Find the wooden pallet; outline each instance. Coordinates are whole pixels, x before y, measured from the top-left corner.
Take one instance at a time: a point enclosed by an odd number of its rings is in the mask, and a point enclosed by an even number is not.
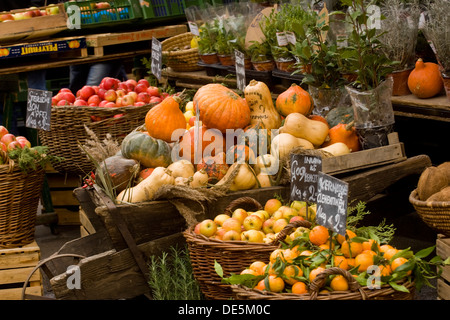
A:
[[[87,45],[89,50],[88,51],[89,55],[97,56],[98,57],[106,55],[111,52],[116,52],[122,50],[129,51],[131,45],[134,49],[138,47],[141,49],[147,49],[151,50],[151,41],[153,37],[158,39],[171,37],[188,31],[186,25],[174,25],[172,26],[168,26],[151,29],[121,33],[109,33],[90,35],[86,36]]]
[[[439,300],[450,300],[450,266],[445,266],[440,277],[437,281],[437,292]],[[443,235],[439,233],[436,243],[436,254],[440,256],[444,260],[450,256],[450,238]]]
[[[40,249],[35,241],[30,244],[21,247],[6,249],[0,249],[0,300],[20,300],[22,297],[23,286],[33,269],[37,265],[40,260]],[[42,296],[43,293],[42,278],[38,269],[32,276],[26,289],[27,294]]]

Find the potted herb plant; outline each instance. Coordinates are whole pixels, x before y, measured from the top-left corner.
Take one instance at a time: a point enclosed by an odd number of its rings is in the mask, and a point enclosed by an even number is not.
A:
[[[232,38],[232,34],[229,32],[230,28],[228,24],[228,19],[231,19],[231,17],[221,16],[218,20],[217,30],[217,34],[215,46],[219,60],[222,65],[227,66],[234,65],[234,54],[233,49],[229,42]]]
[[[424,33],[426,38],[432,47],[436,57],[437,61],[440,66],[441,73],[447,97],[450,101],[450,30],[449,26],[450,20],[450,2],[447,0],[436,0],[428,3],[427,18],[424,27]]]
[[[355,126],[362,148],[367,149],[388,145],[387,135],[393,131],[394,116],[391,99],[393,79],[387,76],[393,71],[393,63],[382,50],[382,45],[376,27],[370,24],[370,16],[367,9],[369,5],[375,3],[362,0],[342,0],[342,3],[349,6],[349,11],[346,15],[346,20],[352,28],[347,40],[347,47],[343,49],[342,55],[355,75],[357,79],[345,87],[350,96],[354,113]]]
[[[420,8],[417,1],[406,3],[401,0],[392,0],[381,3],[380,10],[383,19],[380,20],[381,33],[379,37],[381,44],[381,49],[386,56],[392,61],[397,62],[391,66],[395,69],[390,75],[393,79],[393,95],[406,95],[411,93],[407,84],[408,77],[412,70],[416,59],[415,52],[417,41],[419,20],[420,16]]]
[[[207,64],[213,64],[219,62],[216,49],[216,42],[218,35],[218,31],[217,20],[214,20],[206,22],[202,25],[199,28],[198,46],[199,56],[202,61]]]
[[[271,48],[269,42],[265,40],[260,42],[256,41],[252,41],[250,46],[248,48],[250,55],[252,65],[255,70],[260,71],[272,71],[275,67],[275,63],[271,52]]]

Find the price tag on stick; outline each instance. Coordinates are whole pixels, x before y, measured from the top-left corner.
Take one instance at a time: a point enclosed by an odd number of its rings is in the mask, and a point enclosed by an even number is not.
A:
[[[313,203],[317,203],[317,191],[318,175],[322,168],[322,159],[318,156],[299,154],[291,154],[291,169],[290,197],[291,201],[299,200]]]
[[[159,80],[161,79],[162,61],[162,48],[160,40],[159,42],[154,36],[152,39],[152,43],[151,64],[151,71],[154,76]]]
[[[333,231],[337,232],[338,234],[345,235],[346,231],[347,206],[348,200],[348,183],[319,171],[318,180],[317,209],[316,216],[316,221],[317,223],[326,227]]]
[[[40,129],[47,131],[50,131],[51,110],[52,104],[52,92],[50,91],[34,89],[28,89],[27,107],[26,116],[26,121],[25,125],[29,128]]]
[[[237,84],[237,88],[243,92],[246,86],[245,63],[245,58],[244,53],[240,52],[239,50],[235,50],[235,64],[236,72]]]

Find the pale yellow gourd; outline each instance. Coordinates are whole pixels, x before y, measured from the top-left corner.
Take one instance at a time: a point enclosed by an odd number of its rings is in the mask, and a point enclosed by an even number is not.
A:
[[[255,163],[252,166],[254,170],[257,175],[262,171],[268,172],[270,174],[275,174],[278,172],[279,168],[279,163],[278,158],[271,154],[265,154],[259,156],[255,159]]]
[[[314,145],[309,141],[305,139],[296,137],[291,134],[287,133],[281,133],[275,137],[272,141],[271,146],[271,154],[279,159],[283,159],[289,155],[290,151],[297,147],[301,147],[305,149],[314,149]]]
[[[267,130],[274,129],[278,129],[280,126],[282,121],[281,116],[277,111],[273,103],[273,102],[270,90],[267,85],[263,82],[255,80],[251,80],[244,90],[245,99],[250,109],[250,125],[255,124],[261,121],[264,125]]]
[[[208,183],[209,177],[205,170],[204,169],[200,169],[194,173],[192,181],[190,184],[191,187],[194,188],[206,187]]]
[[[191,180],[192,182],[192,177],[190,177],[188,178],[179,176],[174,179],[174,185],[183,186],[190,186]]]
[[[325,151],[333,155],[334,156],[338,156],[346,154],[349,154],[351,151],[345,143],[340,142],[336,142],[326,147],[324,147],[317,150]]]
[[[229,168],[227,172],[223,178],[216,184],[218,186],[223,185],[231,179],[231,175],[237,166],[239,166],[238,171],[234,178],[229,187],[230,191],[247,190],[252,189],[257,183],[256,175],[250,165],[246,163],[242,163],[242,164],[235,162]]]
[[[263,171],[256,176],[256,177],[259,183],[259,186],[262,188],[269,187],[273,186],[273,178],[269,175]]]
[[[190,161],[185,159],[181,159],[170,164],[167,168],[171,171],[171,175],[175,178],[180,177],[188,178],[193,176],[195,172],[195,170],[194,166]]]
[[[150,175],[135,186],[124,190],[115,198],[119,202],[127,202],[134,203],[139,202],[148,201],[152,200],[158,189],[164,185],[174,185],[174,178],[171,174],[170,170],[164,167],[156,167]]]
[[[285,119],[284,125],[280,129],[280,133],[288,133],[298,138],[302,138],[307,140],[311,142],[315,147],[322,145],[327,138],[329,129],[328,125],[320,121],[308,119],[307,117],[302,114],[298,113],[290,113]]]

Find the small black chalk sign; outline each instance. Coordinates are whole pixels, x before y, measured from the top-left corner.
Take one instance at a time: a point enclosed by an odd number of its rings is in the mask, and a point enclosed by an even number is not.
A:
[[[27,106],[26,117],[26,121],[25,126],[29,128],[39,129],[47,131],[50,131],[51,110],[52,106],[52,92],[44,90],[33,89],[29,88],[28,91]]]
[[[346,231],[347,210],[348,198],[348,183],[319,171],[318,180],[317,209],[316,216],[316,222],[342,235],[345,235]]]
[[[322,168],[322,159],[318,156],[299,154],[291,154],[291,164],[290,168],[291,170],[290,197],[291,201],[305,201],[309,203],[316,203],[317,199],[317,192],[318,174]]]
[[[151,71],[154,76],[159,80],[161,79],[162,63],[162,47],[161,42],[154,37],[152,39],[152,43],[151,64]]]
[[[236,72],[237,84],[237,88],[243,92],[246,86],[245,64],[245,57],[243,53],[238,50],[235,50],[235,64]]]

